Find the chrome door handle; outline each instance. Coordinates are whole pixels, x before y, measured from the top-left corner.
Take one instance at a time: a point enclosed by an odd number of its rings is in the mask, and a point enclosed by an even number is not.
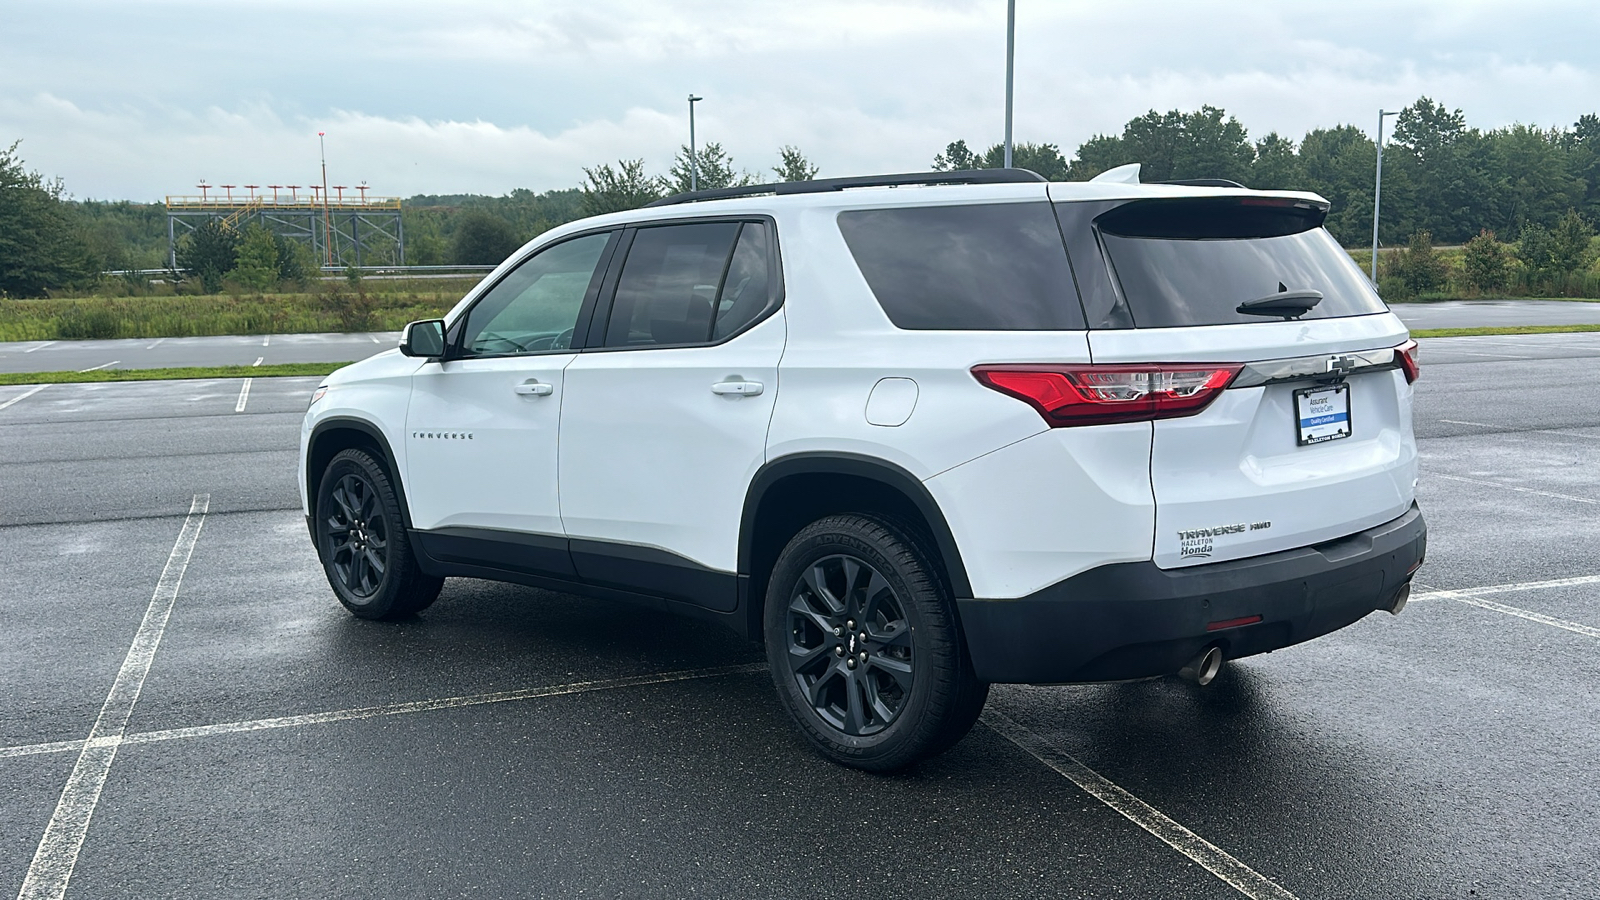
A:
[[[540,383],[534,380],[530,380],[514,386],[514,392],[520,395],[546,396],[553,393],[553,386],[549,384]]]
[[[760,382],[740,380],[742,381],[729,381],[716,383],[711,386],[712,392],[720,395],[753,396],[761,394],[764,386]]]

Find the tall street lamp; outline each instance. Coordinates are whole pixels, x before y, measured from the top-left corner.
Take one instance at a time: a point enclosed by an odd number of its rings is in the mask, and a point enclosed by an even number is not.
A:
[[[1015,0],[1008,0],[1006,67],[1005,131],[1004,138],[1004,167],[1010,169],[1013,164],[1013,96],[1015,9]]]
[[[698,174],[697,156],[695,142],[694,107],[695,102],[702,101],[702,97],[696,96],[691,93],[688,97],[689,109],[691,181],[691,191],[697,190]]]
[[[1377,275],[1379,214],[1380,206],[1384,118],[1397,115],[1400,111],[1385,111],[1380,109],[1376,144],[1377,158],[1376,165],[1373,222],[1373,237],[1371,267],[1371,280],[1375,288],[1378,282]]]

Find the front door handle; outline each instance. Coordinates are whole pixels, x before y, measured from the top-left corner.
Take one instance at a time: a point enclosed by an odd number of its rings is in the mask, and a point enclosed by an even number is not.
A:
[[[521,395],[546,396],[553,393],[553,386],[530,379],[520,384],[514,385],[514,393]]]
[[[763,384],[755,381],[740,380],[714,383],[711,388],[712,392],[720,395],[753,396],[761,394],[763,390]]]

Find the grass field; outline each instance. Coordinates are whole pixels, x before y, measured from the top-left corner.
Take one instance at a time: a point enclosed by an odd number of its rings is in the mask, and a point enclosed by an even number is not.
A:
[[[189,336],[383,331],[398,330],[408,322],[443,315],[479,280],[470,276],[464,279],[367,282],[358,288],[338,283],[299,293],[132,296],[0,300],[0,341],[183,337]]]

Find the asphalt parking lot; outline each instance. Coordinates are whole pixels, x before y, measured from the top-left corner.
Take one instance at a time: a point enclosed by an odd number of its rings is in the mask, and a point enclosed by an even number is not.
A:
[[[455,579],[424,615],[399,625],[355,621],[332,599],[307,539],[293,482],[299,421],[316,379],[228,380],[0,387],[0,826],[0,890],[24,897],[948,897],[1595,898],[1600,890],[1600,569],[1600,333],[1425,340],[1416,412],[1431,547],[1411,606],[1293,649],[1231,663],[1208,689],[1173,680],[1072,687],[996,687],[984,721],[953,751],[904,775],[883,778],[841,769],[815,758],[787,729],[756,649],[713,626],[527,588]]]

